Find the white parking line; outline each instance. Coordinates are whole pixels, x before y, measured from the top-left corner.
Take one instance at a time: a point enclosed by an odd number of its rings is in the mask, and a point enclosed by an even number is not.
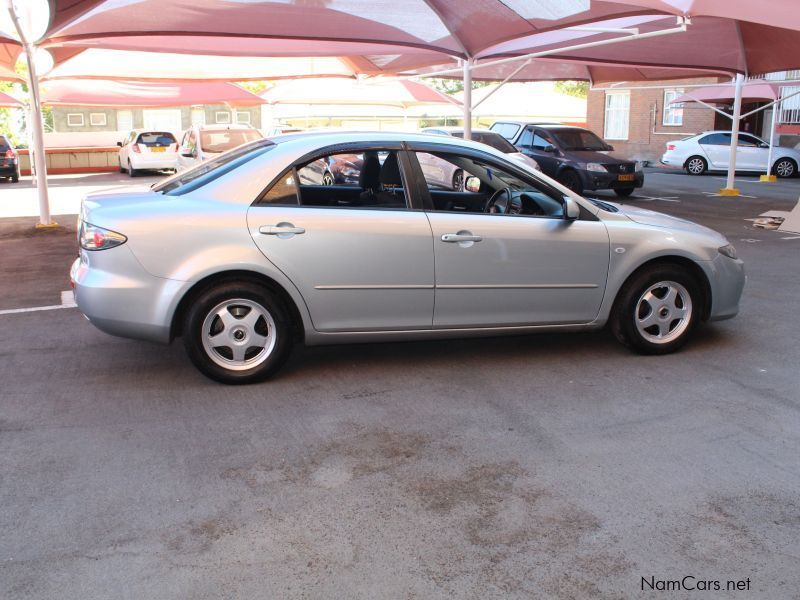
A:
[[[0,315],[18,314],[23,313],[54,310],[70,308],[76,307],[73,292],[70,290],[61,292],[61,299],[62,303],[59,305],[53,305],[33,307],[0,310]]]
[[[632,199],[647,201],[662,201],[678,203],[680,202],[679,197],[675,196],[654,197],[645,195],[640,195],[636,194],[638,195],[632,197]]]

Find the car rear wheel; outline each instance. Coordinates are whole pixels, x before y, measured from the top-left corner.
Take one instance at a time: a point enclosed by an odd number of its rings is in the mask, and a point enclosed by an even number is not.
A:
[[[266,288],[250,282],[229,282],[203,292],[192,304],[185,318],[183,332],[185,348],[191,361],[205,375],[222,383],[239,384],[261,381],[276,372],[286,359],[291,349],[292,340],[287,314],[280,300]]]
[[[695,328],[702,309],[702,297],[698,283],[692,276],[676,265],[652,265],[635,274],[621,289],[612,313],[611,326],[616,337],[624,344],[643,354],[666,354],[677,350],[687,342]]]
[[[634,192],[634,188],[622,188],[620,189],[616,189],[614,190],[617,196],[622,197],[626,197],[630,196]]]
[[[688,174],[693,175],[702,175],[707,169],[707,163],[703,157],[697,156],[692,156],[687,160],[685,164],[685,168]]]
[[[132,167],[130,160],[128,160],[128,173],[130,177],[135,177],[138,173],[138,171]]]
[[[797,172],[797,165],[792,159],[786,158],[781,158],[773,165],[773,173],[782,178],[792,178]]]
[[[559,182],[570,190],[579,195],[583,194],[583,189],[580,177],[577,172],[570,170],[564,170],[558,178]]]
[[[19,172],[16,172],[9,178],[12,183],[18,183],[19,181]]]

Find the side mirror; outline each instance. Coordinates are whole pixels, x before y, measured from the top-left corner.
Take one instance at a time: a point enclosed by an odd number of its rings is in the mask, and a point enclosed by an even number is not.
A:
[[[608,151],[613,151],[614,149],[615,148],[611,145],[607,144],[605,146],[605,150]]]
[[[466,178],[464,185],[464,189],[469,192],[476,193],[480,191],[481,183],[480,179],[475,176],[470,176]]]
[[[117,147],[120,147],[120,149],[123,145],[121,141],[119,141],[116,143]]]
[[[547,153],[555,153],[556,150],[554,146],[549,144],[545,146],[544,145],[543,151]]]
[[[183,157],[192,158],[195,156],[193,151],[185,149],[181,151],[181,156]]]
[[[770,147],[768,143],[762,143],[758,146],[763,149],[768,149]]]
[[[575,200],[568,196],[564,196],[564,216],[565,220],[575,220],[579,218],[580,214],[580,206]]]

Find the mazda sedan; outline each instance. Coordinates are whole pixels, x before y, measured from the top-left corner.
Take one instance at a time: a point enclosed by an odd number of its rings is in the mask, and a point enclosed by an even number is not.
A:
[[[257,382],[278,370],[295,342],[322,344],[481,336],[544,331],[586,331],[609,325],[618,339],[640,353],[663,354],[680,348],[702,322],[736,316],[744,281],[743,265],[725,237],[705,227],[650,211],[581,198],[545,175],[522,168],[501,152],[477,143],[428,134],[342,133],[293,134],[251,142],[168,179],[148,191],[89,195],[82,203],[79,227],[80,254],[71,271],[78,307],[95,326],[111,334],[161,342],[181,336],[190,360],[207,376],[226,383]],[[321,159],[334,162],[339,155],[358,156],[361,165],[357,183],[311,184],[303,171]],[[420,164],[433,155],[465,172],[464,190],[449,190],[428,182]]]

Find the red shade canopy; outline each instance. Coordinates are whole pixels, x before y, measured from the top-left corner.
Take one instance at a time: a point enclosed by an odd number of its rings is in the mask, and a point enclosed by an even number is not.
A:
[[[59,80],[46,83],[42,88],[42,103],[54,106],[135,107],[165,107],[206,104],[228,104],[232,106],[252,106],[265,103],[260,97],[234,84],[217,82],[172,84],[89,80]]]
[[[712,86],[692,89],[674,99],[672,103],[681,103],[699,101],[710,103],[733,103],[735,95],[735,86],[729,83],[728,85]],[[742,102],[746,104],[756,102],[772,102],[780,97],[780,86],[763,81],[753,81],[742,85]]]
[[[0,108],[20,108],[24,105],[18,101],[14,98],[0,91]]]

